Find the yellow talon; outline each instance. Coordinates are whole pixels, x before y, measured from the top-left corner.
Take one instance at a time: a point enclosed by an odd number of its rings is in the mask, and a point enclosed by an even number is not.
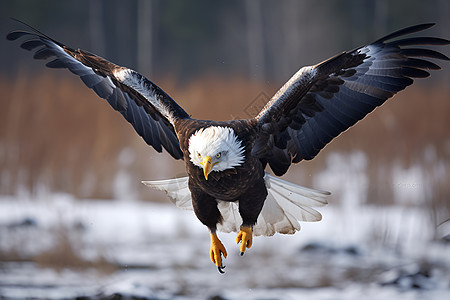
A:
[[[236,241],[238,245],[240,241],[241,243],[240,248],[241,256],[243,255],[246,249],[246,248],[250,248],[252,245],[252,228],[250,227],[242,227],[237,236]]]
[[[213,263],[218,267],[219,271],[219,272],[224,273],[220,270],[224,268],[222,262],[222,254],[225,259],[227,256],[227,252],[224,246],[217,236],[216,233],[211,233],[211,241],[210,256]]]

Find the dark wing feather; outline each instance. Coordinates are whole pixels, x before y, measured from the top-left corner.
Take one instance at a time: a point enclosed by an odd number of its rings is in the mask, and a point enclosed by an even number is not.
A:
[[[138,134],[150,145],[160,153],[164,147],[175,159],[183,159],[177,136],[174,130],[174,122],[178,119],[190,118],[188,114],[160,88],[143,76],[132,70],[118,66],[94,54],[81,50],[74,50],[30,27],[34,32],[20,31],[13,31],[7,35],[7,40],[15,40],[22,37],[29,38],[21,44],[22,48],[31,51],[35,50],[34,59],[43,59],[54,58],[45,65],[51,68],[66,68],[76,75],[78,75],[86,86],[92,89],[100,97],[106,100],[113,108],[121,113],[127,121],[131,123]]]
[[[416,37],[391,40],[409,34],[429,28],[434,24],[422,24],[397,31],[368,45],[338,55],[314,66],[302,68],[274,95],[257,117],[259,132],[252,153],[268,163],[276,175],[284,175],[292,162],[297,163],[304,159],[309,160],[314,158],[331,140],[363,118],[396,93],[413,83],[413,78],[424,78],[430,75],[427,70],[437,70],[441,68],[426,58],[449,60],[448,57],[434,50],[414,47],[426,45],[449,45],[449,40],[432,37]]]

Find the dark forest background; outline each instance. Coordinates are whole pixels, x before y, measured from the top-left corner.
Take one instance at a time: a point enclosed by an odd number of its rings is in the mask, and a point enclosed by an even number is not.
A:
[[[1,17],[0,23],[5,32],[18,26],[7,18],[17,18],[72,46],[90,50],[118,63],[139,70],[153,78],[173,77],[182,82],[188,82],[193,77],[200,77],[214,73],[231,76],[238,74],[253,79],[282,82],[301,66],[315,63],[339,52],[369,42],[382,35],[399,28],[423,22],[435,22],[439,25],[431,31],[442,36],[450,35],[450,3],[446,0],[421,1],[417,0],[343,0],[335,1],[313,0],[292,0],[272,1],[268,0],[242,1],[237,0],[223,1],[196,0],[192,1],[132,0],[127,1],[113,0],[80,0],[76,1],[32,0],[0,1]],[[9,44],[2,43],[2,73],[8,74],[17,69],[25,55]],[[24,65],[42,74],[41,64],[33,64],[25,60]]]

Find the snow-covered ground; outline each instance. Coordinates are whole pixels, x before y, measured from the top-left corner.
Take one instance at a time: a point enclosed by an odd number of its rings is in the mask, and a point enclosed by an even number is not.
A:
[[[54,195],[46,200],[25,200],[3,197],[0,201],[0,253],[15,253],[21,260],[0,262],[0,297],[18,299],[29,297],[61,299],[85,296],[95,299],[116,294],[153,299],[209,299],[214,296],[223,297],[215,299],[434,299],[450,299],[450,244],[430,241],[434,232],[425,212],[418,208],[356,206],[352,211],[332,205],[321,209],[324,219],[318,223],[303,223],[302,231],[292,236],[256,237],[253,246],[242,258],[234,241],[236,234],[219,234],[229,252],[224,276],[219,274],[209,258],[209,234],[190,211],[182,211],[171,205],[138,202],[87,200],[76,200],[66,195]],[[47,264],[61,255],[57,250],[62,241],[69,244],[69,248],[85,260],[94,262],[92,266],[79,267],[68,262],[69,267],[56,268]],[[103,268],[93,268],[100,257],[103,261]],[[44,260],[42,253],[50,253],[50,259]],[[36,262],[27,261],[27,257],[37,257]]]
[[[34,198],[23,192],[14,197],[0,197],[0,299],[36,299],[180,299],[306,299],[310,300],[397,299],[420,299],[441,300],[450,298],[450,220],[437,228],[426,205],[419,202],[431,189],[424,171],[415,167],[405,170],[393,165],[393,183],[401,206],[374,206],[365,203],[370,183],[366,175],[367,159],[364,154],[358,152],[348,155],[330,155],[325,171],[315,174],[314,187],[333,191],[328,206],[319,209],[324,219],[317,223],[302,223],[302,230],[294,235],[276,235],[272,237],[255,237],[253,246],[241,258],[234,234],[219,234],[228,252],[225,274],[219,274],[209,257],[209,233],[191,211],[183,211],[170,204],[158,204],[125,199],[135,199],[125,185],[120,188],[120,200],[82,200],[63,194],[44,194]]]

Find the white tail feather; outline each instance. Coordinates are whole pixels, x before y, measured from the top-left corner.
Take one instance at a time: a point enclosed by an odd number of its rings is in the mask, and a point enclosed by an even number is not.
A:
[[[188,185],[188,177],[183,177],[181,178],[177,178],[165,180],[149,181],[142,181],[142,183],[149,187],[157,190],[166,192],[170,200],[178,207],[185,210],[193,210],[191,198],[191,194]]]
[[[292,234],[301,229],[299,221],[313,222],[322,220],[321,214],[311,207],[320,207],[327,204],[326,197],[331,193],[303,187],[283,180],[266,173],[264,178],[266,186],[268,190],[268,194],[261,212],[253,229],[253,234],[257,236],[260,235],[270,236],[276,233],[288,234]],[[188,186],[188,177],[155,181],[142,181],[146,186],[166,192],[171,201],[178,207],[182,209],[193,209],[190,192]],[[218,206],[223,218],[223,222],[217,226],[219,231],[226,232],[235,232],[239,231],[242,221],[239,211],[238,203],[218,200]]]

